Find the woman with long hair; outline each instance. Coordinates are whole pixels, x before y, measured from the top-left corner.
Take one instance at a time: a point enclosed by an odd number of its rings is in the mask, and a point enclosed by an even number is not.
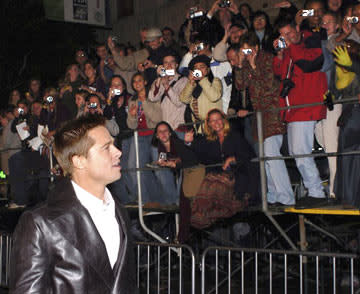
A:
[[[154,133],[153,129],[158,122],[162,120],[162,114],[160,102],[152,102],[148,99],[147,82],[142,73],[136,73],[132,79],[132,85],[136,93],[128,102],[128,111],[127,124],[130,129],[138,130],[139,154],[140,168],[145,167],[149,163],[154,162],[158,160],[157,150],[151,146],[152,137]],[[142,188],[143,194],[142,196],[143,202],[157,202],[161,204],[172,204],[175,196],[177,194],[173,175],[170,170],[157,170],[153,172],[145,171],[141,173]],[[135,153],[135,145],[133,144],[130,149],[129,158],[129,168],[134,168],[136,156]],[[132,171],[133,182],[136,182],[136,175]],[[159,184],[157,187],[155,182],[159,182],[161,188],[159,193]],[[154,180],[154,173],[156,177]]]
[[[20,91],[16,89],[15,89],[13,90],[12,90],[9,96],[8,106],[9,105],[11,105],[16,106],[18,101],[22,99]]]
[[[244,3],[239,6],[240,15],[242,16],[246,23],[247,28],[250,29],[253,15],[253,11],[251,7],[248,3]]]
[[[106,93],[105,85],[103,81],[96,71],[96,67],[94,62],[89,60],[85,62],[84,67],[85,74],[87,78],[86,82],[81,86],[81,89],[89,92],[89,94],[94,94],[100,97],[100,98],[103,104],[105,101],[105,91]]]
[[[55,133],[57,128],[58,128],[65,122],[72,118],[70,112],[66,106],[62,104],[59,100],[59,95],[58,91],[54,88],[47,88],[44,90],[43,103],[44,106],[40,114],[39,124],[48,127],[49,132],[45,135],[50,139]]]
[[[29,86],[28,90],[25,94],[25,97],[28,102],[31,103],[36,100],[41,100],[42,95],[41,86],[41,82],[39,78],[31,78],[29,82]]]
[[[274,37],[273,35],[273,31],[268,14],[263,11],[259,10],[254,13],[252,20],[251,31],[255,32],[255,33],[258,38],[260,42],[260,49],[269,52],[273,52],[273,41]]]
[[[235,132],[231,131],[229,123],[224,113],[218,109],[213,109],[208,112],[205,121],[204,136],[195,138],[193,132],[187,132],[185,136],[185,142],[191,145],[201,164],[212,166],[206,168],[206,175],[196,196],[191,199],[192,212],[191,221],[193,226],[200,228],[206,227],[210,225],[220,218],[230,217],[247,206],[249,201],[253,201],[258,195],[258,170],[256,166],[249,161],[255,156],[250,146],[240,135]]]
[[[70,64],[66,69],[64,81],[64,86],[62,86],[59,93],[59,97],[61,98],[63,104],[65,104],[70,111],[72,115],[72,117],[75,117],[77,113],[77,109],[75,101],[75,94],[81,86],[83,82],[82,78],[81,78],[79,66],[76,64]]]

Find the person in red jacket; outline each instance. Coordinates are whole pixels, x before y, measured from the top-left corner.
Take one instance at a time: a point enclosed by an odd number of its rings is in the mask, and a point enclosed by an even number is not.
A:
[[[290,106],[315,103],[323,101],[323,96],[327,89],[327,83],[325,73],[320,71],[324,59],[322,54],[320,34],[307,31],[300,31],[299,27],[290,20],[283,20],[278,26],[280,38],[274,41],[274,46],[277,51],[277,56],[274,57],[273,64],[274,73],[281,78],[280,106]],[[281,116],[287,124],[288,139],[289,151],[291,155],[306,154],[311,154],[314,141],[314,130],[316,122],[326,117],[326,107],[323,105],[289,109],[281,112]],[[296,163],[303,180],[304,184],[308,191],[307,197],[299,199],[296,204],[296,208],[306,208],[320,206],[324,204],[325,196],[317,167],[313,158],[307,157],[296,158]]]

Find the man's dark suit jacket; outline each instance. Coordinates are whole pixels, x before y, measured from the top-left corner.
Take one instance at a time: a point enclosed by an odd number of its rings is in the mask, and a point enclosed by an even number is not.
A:
[[[46,203],[32,210],[25,212],[21,217],[15,231],[10,278],[10,293],[19,294],[35,293],[68,294],[132,294],[137,293],[135,277],[135,263],[131,237],[129,233],[129,223],[126,211],[115,199],[116,215],[120,230],[120,245],[118,258],[112,270],[105,246],[87,210],[81,205],[76,196],[70,180],[64,179],[59,182],[50,194]]]

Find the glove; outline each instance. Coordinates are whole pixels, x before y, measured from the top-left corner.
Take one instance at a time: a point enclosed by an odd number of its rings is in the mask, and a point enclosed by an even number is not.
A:
[[[352,61],[349,55],[346,47],[338,46],[332,51],[335,56],[334,60],[338,65],[348,67],[352,66]]]
[[[323,97],[324,99],[324,105],[330,110],[328,111],[332,111],[334,108],[334,102],[333,104],[334,98],[335,98],[333,94],[328,90],[324,95]]]

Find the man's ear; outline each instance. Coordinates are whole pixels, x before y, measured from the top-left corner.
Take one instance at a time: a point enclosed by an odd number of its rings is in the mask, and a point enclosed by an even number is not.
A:
[[[74,155],[72,158],[72,162],[74,169],[83,169],[85,168],[85,164],[86,158],[84,156],[80,155]]]

